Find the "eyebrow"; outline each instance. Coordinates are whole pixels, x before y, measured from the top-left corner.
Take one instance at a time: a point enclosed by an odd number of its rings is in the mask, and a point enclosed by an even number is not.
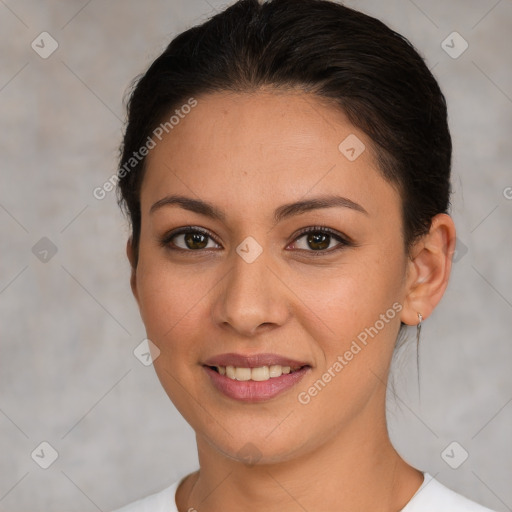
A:
[[[314,198],[286,204],[279,207],[274,211],[274,222],[277,223],[287,218],[305,213],[312,210],[335,207],[345,207],[359,212],[368,215],[368,212],[359,204],[347,198],[334,195],[327,195]],[[170,195],[159,200],[152,205],[149,211],[150,215],[164,206],[177,205],[182,208],[219,221],[225,221],[226,217],[224,212],[212,204],[208,202],[179,195]]]

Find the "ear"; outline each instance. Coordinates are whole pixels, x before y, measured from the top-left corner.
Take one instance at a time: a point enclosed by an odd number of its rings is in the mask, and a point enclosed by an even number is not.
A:
[[[134,296],[138,303],[139,303],[137,287],[136,276],[136,266],[135,257],[132,240],[132,237],[130,237],[127,242],[126,248],[126,252],[131,268],[131,272],[130,283],[132,292]]]
[[[406,285],[406,295],[400,321],[409,325],[415,325],[419,323],[418,312],[424,319],[428,318],[441,299],[448,284],[456,241],[456,232],[454,222],[448,214],[438,214],[433,218],[429,232],[420,239],[412,248],[407,270]]]

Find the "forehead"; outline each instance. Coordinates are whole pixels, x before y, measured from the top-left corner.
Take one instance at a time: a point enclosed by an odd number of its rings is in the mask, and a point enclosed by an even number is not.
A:
[[[151,162],[161,151],[164,145],[179,152],[181,157],[186,150],[195,149],[186,157],[189,161],[206,154],[217,159],[232,157],[239,155],[244,159],[271,156],[269,149],[292,150],[298,155],[315,156],[310,147],[319,143],[319,138],[323,139],[323,148],[335,144],[331,151],[336,154],[337,148],[336,140],[339,136],[340,128],[356,131],[350,124],[341,110],[336,110],[323,104],[314,96],[306,93],[277,91],[273,92],[267,90],[250,93],[240,93],[220,92],[204,95],[197,98],[197,106],[181,119],[164,137],[164,143],[151,152],[147,159]],[[232,150],[226,155],[226,149]]]
[[[215,93],[197,97],[197,105],[166,133],[150,152],[146,161],[146,174],[143,181],[141,203],[143,210],[148,210],[151,204],[165,194],[183,192],[232,206],[236,203],[264,207],[269,201],[282,202],[316,194],[339,193],[357,202],[373,203],[367,207],[377,213],[391,201],[400,202],[394,189],[382,176],[378,169],[369,138],[350,123],[342,111],[310,94],[298,92],[259,91],[252,93]]]

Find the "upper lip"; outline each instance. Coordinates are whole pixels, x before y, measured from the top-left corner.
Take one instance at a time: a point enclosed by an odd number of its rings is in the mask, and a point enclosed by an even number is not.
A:
[[[281,355],[269,353],[263,353],[250,355],[246,355],[234,353],[225,353],[213,357],[205,361],[203,365],[210,366],[220,366],[224,367],[229,366],[251,368],[274,365],[289,366],[295,368],[310,365],[306,362],[298,361]]]

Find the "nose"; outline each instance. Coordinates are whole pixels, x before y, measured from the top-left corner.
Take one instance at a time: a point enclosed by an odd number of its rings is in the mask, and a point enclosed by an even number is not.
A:
[[[231,269],[222,281],[213,309],[214,322],[224,329],[229,329],[236,332],[238,336],[253,337],[259,333],[269,329],[284,325],[289,315],[286,287],[270,265],[270,258],[264,250],[256,260],[249,263],[237,254],[233,252]]]

